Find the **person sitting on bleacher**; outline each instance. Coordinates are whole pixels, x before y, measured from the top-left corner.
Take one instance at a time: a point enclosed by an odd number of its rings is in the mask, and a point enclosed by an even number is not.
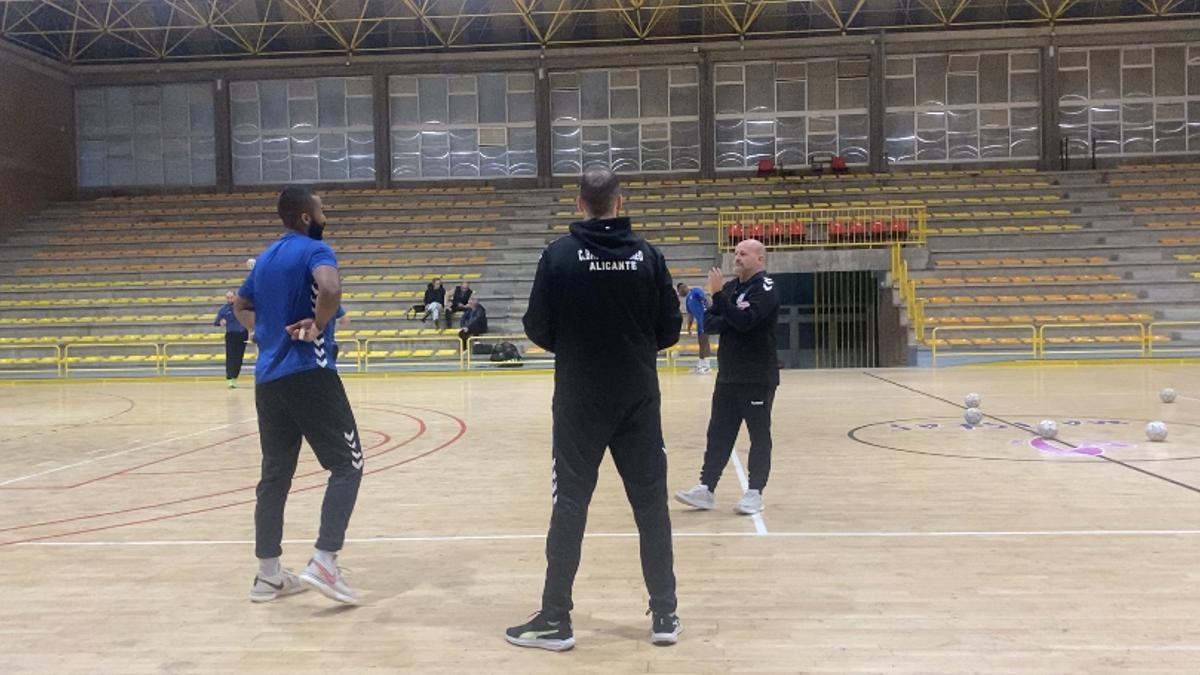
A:
[[[456,286],[453,292],[449,308],[446,313],[446,325],[451,326],[454,313],[466,311],[470,300],[473,294],[473,290],[469,287],[469,282],[464,280],[460,285]]]
[[[468,340],[472,337],[487,333],[488,329],[486,310],[473,295],[467,302],[459,335],[464,351],[468,348]]]
[[[421,318],[422,324],[432,317],[435,328],[445,306],[445,290],[440,279],[435,277],[428,285],[424,295],[424,313]]]

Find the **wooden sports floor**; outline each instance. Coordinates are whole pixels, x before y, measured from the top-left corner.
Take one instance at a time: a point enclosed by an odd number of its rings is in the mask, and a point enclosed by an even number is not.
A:
[[[544,568],[543,547],[550,506],[550,378],[546,373],[346,379],[367,451],[367,473],[341,562],[365,600],[359,608],[338,607],[312,592],[257,606],[246,599],[254,573],[252,513],[259,454],[251,386],[229,391],[216,381],[112,381],[0,384],[0,564],[5,580],[0,601],[0,671],[48,673],[1088,673],[1200,673],[1200,365],[1162,364],[786,372],[775,405],[775,466],[760,519],[738,516],[730,509],[741,492],[737,466],[731,461],[712,512],[694,512],[671,502],[683,636],[675,648],[651,647],[633,522],[611,462],[606,460],[591,512],[575,594],[576,649],[563,655],[508,646],[501,631],[537,610]],[[696,483],[714,379],[682,372],[662,376],[671,491]],[[299,570],[311,552],[324,476],[306,448],[288,507],[284,565]],[[970,391],[981,393],[988,420],[978,428],[963,428],[961,400]],[[1038,443],[1026,428],[1044,417],[1059,421],[1061,443]],[[1142,427],[1154,418],[1170,425],[1166,443],[1146,442]],[[1180,393],[1174,405],[1160,403],[1157,391],[1170,385]],[[736,453],[746,462],[744,434]]]

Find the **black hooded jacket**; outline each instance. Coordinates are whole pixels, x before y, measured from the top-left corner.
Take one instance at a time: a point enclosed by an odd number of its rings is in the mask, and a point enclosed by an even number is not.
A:
[[[665,259],[657,249],[632,232],[629,218],[591,219],[571,224],[569,235],[557,239],[545,249],[539,261],[527,311],[523,320],[526,334],[536,344],[556,354],[556,384],[566,384],[571,397],[609,394],[623,387],[637,387],[639,392],[658,392],[656,353],[678,342],[681,320],[679,305]],[[568,393],[556,388],[556,397]]]
[[[714,294],[712,303],[705,315],[705,332],[720,334],[717,383],[778,386],[780,381],[776,340],[776,334],[780,302],[772,279],[760,271],[744,283],[735,278],[725,284],[721,291]]]

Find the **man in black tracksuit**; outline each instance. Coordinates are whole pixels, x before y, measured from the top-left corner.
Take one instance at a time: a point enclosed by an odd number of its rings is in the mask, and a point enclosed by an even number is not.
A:
[[[639,530],[642,567],[653,613],[651,639],[655,644],[674,644],[680,632],[666,486],[667,460],[660,419],[660,395],[656,366],[657,352],[678,342],[682,315],[662,253],[632,232],[629,218],[615,217],[622,205],[617,178],[609,170],[592,170],[583,175],[578,205],[588,219],[571,225],[570,234],[550,243],[540,259],[523,326],[532,342],[555,354],[555,388],[553,400],[553,509],[546,547],[547,569],[541,611],[528,623],[507,629],[506,638],[514,644],[560,651],[575,645],[570,619],[572,586],[578,566],[587,513],[606,446],[610,448]]]
[[[776,336],[779,301],[772,279],[765,273],[766,257],[765,247],[757,240],[745,240],[736,247],[734,257],[735,279],[725,283],[721,271],[715,268],[709,272],[709,290],[713,292],[712,304],[705,314],[706,332],[719,332],[718,374],[713,396],[706,451],[699,485],[676,494],[677,500],[699,509],[713,509],[714,492],[723,470],[730,458],[742,420],[746,422],[750,440],[748,489],[734,509],[749,516],[763,510],[762,492],[767,482],[771,463],[771,413],[779,377]]]

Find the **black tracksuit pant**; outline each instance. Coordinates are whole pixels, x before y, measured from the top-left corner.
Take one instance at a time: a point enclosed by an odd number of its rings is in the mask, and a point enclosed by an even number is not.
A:
[[[730,458],[742,421],[746,422],[750,440],[748,488],[760,491],[764,489],[770,472],[772,443],[771,432],[771,413],[776,389],[775,385],[735,384],[717,382],[713,393],[711,415],[707,433],[707,444],[700,482],[714,492],[724,469]]]
[[[256,402],[262,450],[262,474],[257,489],[257,502],[255,512],[256,556],[261,559],[281,556],[285,506],[297,464],[302,438],[308,441],[322,467],[330,472],[321,512],[319,535],[315,548],[335,553],[342,548],[347,527],[357,499],[364,463],[362,444],[349,402],[338,373],[324,368],[316,368],[280,378],[256,386]]]
[[[677,605],[670,520],[667,505],[666,475],[667,463],[660,418],[660,394],[655,393],[624,404],[611,400],[571,400],[585,397],[555,395],[553,407],[553,507],[546,547],[547,571],[541,611],[554,615],[568,612],[573,608],[572,589],[579,562],[589,504],[597,482],[599,468],[606,447],[610,448],[638,526],[643,575],[650,597],[650,609],[657,613],[674,614]]]
[[[226,379],[236,379],[240,374],[246,349],[246,344],[249,337],[248,330],[238,332],[225,332],[225,361]]]

